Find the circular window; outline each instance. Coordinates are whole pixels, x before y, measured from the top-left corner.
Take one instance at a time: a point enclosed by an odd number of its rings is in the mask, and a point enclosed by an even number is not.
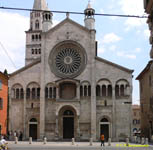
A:
[[[86,64],[86,54],[83,48],[79,45],[73,42],[69,42],[64,42],[58,45],[54,48],[50,54],[49,58],[49,62],[51,69],[52,72],[58,76],[64,78],[66,77],[71,78],[75,77],[81,73],[84,69]]]

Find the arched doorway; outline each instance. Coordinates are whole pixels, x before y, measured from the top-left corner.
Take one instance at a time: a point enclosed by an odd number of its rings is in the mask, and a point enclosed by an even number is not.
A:
[[[63,139],[70,139],[74,137],[74,113],[70,110],[65,110],[63,114]]]
[[[29,124],[29,137],[32,137],[33,140],[36,140],[37,138],[37,129],[38,123],[36,119],[35,118],[31,118],[33,119],[30,119]]]
[[[100,125],[100,134],[104,134],[105,140],[108,141],[109,136],[110,132],[109,134],[110,128],[110,124],[108,120],[109,119],[104,118],[102,120],[101,118]]]

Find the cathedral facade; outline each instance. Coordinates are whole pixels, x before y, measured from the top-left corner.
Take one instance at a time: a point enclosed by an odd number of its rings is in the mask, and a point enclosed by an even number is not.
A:
[[[60,140],[73,138],[80,140],[88,140],[92,137],[95,141],[99,139],[101,133],[104,133],[106,139],[110,138],[114,141],[124,140],[127,137],[131,137],[131,124],[132,82],[132,70],[126,68],[106,60],[97,56],[97,45],[96,38],[95,21],[94,17],[95,11],[89,3],[84,12],[85,13],[84,26],[81,25],[70,19],[68,13],[65,19],[54,27],[52,25],[52,13],[48,8],[45,0],[35,0],[33,8],[35,10],[47,10],[45,11],[32,11],[30,15],[30,28],[26,33],[26,51],[25,66],[10,75],[9,84],[9,95],[10,99],[9,103],[10,107],[9,113],[9,130],[15,131],[22,131],[25,139],[31,137],[34,139],[41,139],[45,136],[50,140]]]

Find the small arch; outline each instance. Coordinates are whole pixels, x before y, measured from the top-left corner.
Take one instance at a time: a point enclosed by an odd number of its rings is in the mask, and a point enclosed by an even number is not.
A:
[[[31,118],[29,122],[37,122],[37,119],[36,118],[32,118],[32,120]]]
[[[107,118],[102,118],[100,122],[109,122]]]
[[[73,111],[69,110],[65,110],[63,114],[63,116],[74,116],[74,115]]]

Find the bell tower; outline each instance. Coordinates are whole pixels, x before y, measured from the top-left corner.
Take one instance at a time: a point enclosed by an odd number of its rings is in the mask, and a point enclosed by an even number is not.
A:
[[[46,0],[34,0],[33,10],[30,14],[30,28],[27,32],[26,30],[26,50],[25,65],[27,65],[31,63],[35,60],[41,57],[41,51],[42,53],[41,44],[41,33],[42,33],[44,29],[44,24],[43,26],[44,20],[44,15],[46,15],[48,19],[46,24],[45,25],[45,31],[50,29],[52,24],[52,14],[49,10],[47,5]],[[47,12],[48,16],[46,14]]]
[[[89,0],[87,7],[84,11],[85,17],[84,21],[85,23],[85,27],[86,27],[90,30],[95,29],[95,18],[94,20],[95,11],[91,6],[91,4]]]

